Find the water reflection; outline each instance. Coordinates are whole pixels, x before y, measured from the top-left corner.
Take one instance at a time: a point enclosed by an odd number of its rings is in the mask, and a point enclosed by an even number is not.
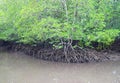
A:
[[[120,83],[120,61],[115,61],[109,62],[111,61],[99,63],[90,63],[78,64],[74,64],[60,63],[48,62],[36,59],[29,56],[27,56],[21,53],[0,52],[0,83]]]

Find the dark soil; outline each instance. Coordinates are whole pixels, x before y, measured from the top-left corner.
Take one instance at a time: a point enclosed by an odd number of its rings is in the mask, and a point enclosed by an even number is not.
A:
[[[19,43],[19,44],[12,42],[10,42],[0,41],[0,46],[1,48],[6,50],[9,51],[18,51],[23,52],[28,55],[31,56],[41,59],[49,61],[61,62],[74,63],[83,63],[88,62],[86,63],[91,62],[100,62],[110,60],[120,60],[120,55],[119,50],[115,50],[114,48],[114,52],[113,50],[112,52],[113,48],[116,44],[113,45],[113,47],[111,47],[112,50],[109,50],[111,49],[104,51],[106,50],[99,51],[99,52],[93,49],[83,49],[77,48],[73,50],[75,51],[71,50],[70,49],[67,53],[67,56],[64,52],[64,49],[54,49],[50,46],[46,46],[46,47],[41,44],[34,46],[33,46],[22,44]]]

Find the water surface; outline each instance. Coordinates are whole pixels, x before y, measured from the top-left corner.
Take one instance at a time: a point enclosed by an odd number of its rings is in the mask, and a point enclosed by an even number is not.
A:
[[[53,62],[49,62],[37,59],[34,58],[26,55],[22,53],[3,52],[0,52],[0,83],[120,83],[120,61],[110,61],[98,63],[93,63],[75,64],[61,63]]]

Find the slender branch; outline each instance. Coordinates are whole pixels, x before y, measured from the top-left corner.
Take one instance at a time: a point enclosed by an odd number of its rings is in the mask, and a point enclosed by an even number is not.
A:
[[[78,12],[77,11],[78,4],[78,0],[76,0],[74,11],[74,16],[73,25],[75,23],[77,16]]]
[[[64,7],[66,14],[66,20],[68,23],[68,10],[66,0],[61,0],[62,4]]]

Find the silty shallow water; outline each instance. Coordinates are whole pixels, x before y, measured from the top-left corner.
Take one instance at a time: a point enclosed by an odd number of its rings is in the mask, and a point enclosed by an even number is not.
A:
[[[120,61],[111,61],[96,63],[91,63],[75,64],[61,63],[53,62],[49,62],[37,59],[34,58],[26,55],[22,53],[2,52],[1,50],[0,55],[0,83],[120,83]]]

